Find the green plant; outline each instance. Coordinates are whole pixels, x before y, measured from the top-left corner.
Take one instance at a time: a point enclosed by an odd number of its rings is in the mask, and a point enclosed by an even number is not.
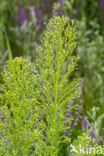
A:
[[[84,79],[83,83],[82,96],[82,104],[84,109],[84,113],[85,115],[87,111],[91,112],[91,109],[94,107],[99,107],[99,110],[96,117],[100,119],[101,115],[103,116],[103,108],[104,98],[103,94],[104,90],[104,80],[103,82],[104,77],[103,73],[104,69],[104,62],[103,64],[104,52],[103,54],[104,44],[103,46],[104,39],[102,35],[101,35],[99,31],[100,29],[100,25],[95,21],[91,22],[91,20],[89,23],[92,28],[88,29],[86,25],[86,21],[84,18],[82,22],[81,20],[79,23],[79,35],[80,41],[78,38],[78,45],[77,52],[80,57],[80,63],[81,69],[80,73],[81,75]],[[102,122],[100,130],[100,134],[102,133],[102,129],[104,124],[104,120],[102,117]],[[89,93],[90,91],[90,95]],[[86,56],[88,57],[85,57]]]
[[[95,137],[98,143],[100,140],[100,142],[103,141],[103,135],[101,138],[101,134],[103,125],[102,123],[104,118],[104,114],[99,114],[99,112],[100,108],[98,107],[94,107],[89,111],[91,112],[87,112],[88,120],[89,118],[88,127],[88,131],[94,130],[95,132]]]
[[[103,146],[101,146],[97,145],[95,139],[91,140],[91,138],[87,133],[83,133],[80,137],[79,135],[78,138],[74,141],[73,142],[71,145],[71,152],[70,152],[72,156],[82,156],[84,155],[89,156],[89,155],[93,156],[97,156],[100,155],[98,156],[102,155],[103,156],[104,154],[104,150]]]
[[[41,142],[39,148],[45,147],[42,149],[46,152],[46,156],[47,154],[52,155],[57,155],[60,150],[60,145],[64,142],[68,142],[71,140],[66,136],[64,134],[64,130],[69,128],[68,121],[69,123],[70,119],[65,119],[65,117],[70,109],[73,109],[71,108],[72,107],[68,108],[67,107],[68,102],[73,100],[74,97],[78,95],[77,89],[79,85],[79,79],[73,79],[69,84],[68,80],[68,76],[75,70],[78,58],[79,57],[73,57],[72,59],[71,55],[76,45],[75,38],[76,36],[74,23],[73,20],[70,26],[69,21],[68,23],[69,19],[64,17],[60,18],[58,17],[54,17],[56,18],[50,20],[47,29],[47,31],[44,38],[42,42],[44,46],[39,48],[38,50],[39,58],[37,61],[37,68],[39,71],[38,80],[40,84],[40,89],[39,89],[42,94],[40,97],[41,105],[45,111],[46,117],[43,127],[43,131],[45,131],[45,142]],[[46,142],[48,146],[48,150],[46,144]]]
[[[5,53],[3,52],[8,51],[8,59],[12,59],[14,57],[20,56],[24,56],[30,58],[32,61],[35,60],[34,46],[34,42],[38,41],[40,40],[36,38],[37,34],[36,34],[38,29],[36,29],[36,18],[34,14],[34,20],[32,16],[31,18],[30,12],[31,6],[27,7],[25,5],[25,0],[23,0],[20,2],[16,0],[13,1],[11,5],[11,3],[10,0],[1,0],[0,3],[0,31],[0,53]],[[19,6],[23,6],[24,14],[24,24],[20,24],[21,18],[22,15],[21,15],[20,11],[21,7]],[[28,44],[25,44],[26,43]]]
[[[11,27],[12,27],[11,17],[12,11],[12,7],[9,0],[1,0],[0,11],[0,30],[1,28],[0,35],[0,44],[1,42],[0,47],[0,52],[3,52],[8,50],[8,58],[11,59],[12,57],[12,53],[10,43],[8,36],[8,30],[7,25]],[[15,4],[15,0],[12,5],[16,6],[13,4]]]
[[[65,142],[67,146],[70,142],[70,138],[65,134],[65,130],[70,129],[69,124],[70,118],[66,118],[67,112],[76,106],[68,107],[68,102],[73,100],[75,97],[79,96],[78,91],[79,83],[80,79],[72,79],[70,83],[68,80],[68,76],[71,75],[76,68],[77,62],[79,58],[71,56],[73,51],[76,46],[75,38],[76,38],[75,26],[73,21],[69,25],[69,19],[65,17],[56,17],[50,20],[44,38],[42,42],[44,46],[39,47],[37,51],[39,55],[36,62],[36,68],[29,62],[21,58],[17,58],[8,62],[6,70],[3,75],[4,85],[2,85],[1,104],[0,108],[2,113],[4,117],[4,120],[1,120],[1,143],[2,147],[1,150],[3,154],[10,155],[30,155],[30,151],[34,155],[55,156],[60,155],[60,150]],[[35,74],[33,73],[35,69]]]
[[[6,69],[4,73],[2,74],[4,83],[1,87],[0,108],[1,115],[0,126],[0,130],[1,134],[0,135],[1,155],[23,155],[21,154],[26,155],[28,152],[30,147],[32,147],[33,141],[36,134],[36,129],[32,129],[35,124],[37,118],[37,114],[35,113],[37,108],[36,107],[35,105],[36,101],[35,91],[36,83],[36,76],[34,73],[34,69],[35,71],[33,64],[26,60],[22,58],[16,58],[13,60],[11,60],[7,62]]]

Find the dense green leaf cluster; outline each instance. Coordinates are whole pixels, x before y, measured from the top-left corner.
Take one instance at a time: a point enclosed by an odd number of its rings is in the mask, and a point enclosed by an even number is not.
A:
[[[65,142],[69,144],[71,139],[65,135],[64,131],[70,128],[68,123],[72,120],[66,117],[69,110],[73,109],[73,107],[68,107],[68,102],[72,101],[76,97],[79,95],[77,90],[79,86],[79,79],[74,79],[70,82],[68,82],[68,77],[76,68],[77,62],[79,58],[71,56],[73,51],[76,46],[75,40],[76,36],[74,22],[70,23],[68,18],[64,17],[56,17],[50,20],[47,27],[47,31],[42,41],[43,45],[42,47],[39,47],[37,51],[39,55],[36,62],[35,68],[34,65],[28,61],[22,58],[16,58],[13,60],[8,61],[6,68],[3,74],[3,79],[4,83],[1,87],[1,103],[0,110],[2,115],[1,126],[0,125],[1,131],[1,151],[2,155],[31,155],[58,156],[60,149],[60,145]]]
[[[56,17],[55,19],[51,19],[49,22],[45,36],[42,42],[43,42],[44,47],[41,47],[38,49],[39,59],[37,62],[37,67],[39,71],[38,80],[39,78],[40,87],[41,93],[42,91],[42,95],[40,98],[41,104],[44,107],[46,116],[47,116],[46,121],[46,123],[44,123],[44,132],[46,128],[46,135],[45,139],[50,146],[48,148],[50,156],[51,155],[57,155],[59,148],[60,143],[69,141],[70,139],[66,137],[63,133],[65,129],[69,129],[68,121],[71,119],[65,120],[65,117],[70,109],[72,109],[71,107],[67,108],[67,106],[68,102],[73,100],[74,97],[78,95],[77,90],[79,83],[79,78],[78,80],[74,79],[69,84],[68,79],[68,77],[71,72],[73,72],[76,67],[76,62],[77,64],[78,57],[73,57],[73,60],[71,56],[71,55],[76,45],[75,38],[76,37],[75,28],[73,21],[72,22],[70,26],[68,18],[61,17],[63,18]],[[42,147],[44,146],[45,149],[45,142],[43,142]]]
[[[1,90],[1,94],[0,105],[1,105],[0,109],[1,115],[0,128],[1,136],[0,134],[1,142],[1,151],[2,155],[17,155],[21,154],[26,155],[29,150],[30,146],[31,148],[34,141],[33,141],[37,132],[34,128],[37,117],[36,110],[37,109],[35,105],[36,104],[36,100],[35,89],[37,84],[36,83],[36,79],[35,70],[33,64],[28,61],[23,59],[24,58],[15,58],[14,60],[10,60],[7,64],[6,69],[2,75],[3,77],[4,85],[2,85]]]

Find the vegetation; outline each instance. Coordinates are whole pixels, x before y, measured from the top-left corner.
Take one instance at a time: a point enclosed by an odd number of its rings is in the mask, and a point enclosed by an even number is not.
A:
[[[60,145],[63,142],[70,142],[70,138],[64,134],[64,130],[69,129],[68,122],[72,119],[65,119],[66,116],[69,110],[73,109],[73,107],[67,107],[69,101],[72,101],[75,96],[79,96],[77,91],[79,84],[79,79],[73,79],[69,84],[67,79],[70,73],[75,70],[78,57],[71,59],[71,55],[76,45],[75,38],[75,29],[73,21],[71,27],[68,22],[68,18],[61,18],[57,17],[49,22],[45,36],[43,40],[43,47],[38,48],[39,57],[35,67],[28,61],[24,59],[20,58],[16,58],[7,62],[6,71],[2,74],[3,78],[3,84],[1,88],[2,93],[1,96],[1,110],[2,114],[1,127],[1,144],[2,146],[1,151],[2,155],[25,155],[30,152],[36,154],[49,155],[53,156],[58,154],[60,150]]]
[[[104,43],[104,0],[97,0],[93,1],[89,0],[82,1],[78,0],[32,0],[28,1],[24,0],[19,1],[17,0],[1,0],[0,3],[0,117],[1,121],[0,132],[0,154],[5,155],[37,155],[43,155],[53,155],[51,154],[62,156],[74,155],[79,153],[72,152],[71,144],[77,149],[78,145],[81,142],[85,144],[89,140],[88,148],[91,143],[90,140],[95,139],[94,146],[96,141],[96,148],[103,147],[104,143],[104,95],[103,97],[104,89]],[[43,40],[41,41],[42,36],[44,36]],[[85,138],[84,141],[83,134]]]

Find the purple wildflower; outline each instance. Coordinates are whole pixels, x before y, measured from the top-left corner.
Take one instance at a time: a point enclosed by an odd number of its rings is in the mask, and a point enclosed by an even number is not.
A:
[[[68,111],[67,116],[67,117],[71,117],[72,116],[72,112]]]
[[[36,11],[36,15],[38,18],[41,14],[40,8],[39,10],[37,7]]]
[[[20,25],[23,25],[25,20],[25,16],[24,9],[22,8],[20,8]]]
[[[75,15],[78,11],[77,8],[75,8],[74,11]]]
[[[85,118],[83,121],[83,126],[86,131],[87,129],[87,120]]]
[[[71,14],[69,17],[69,19],[74,20],[74,18]]]
[[[103,8],[104,6],[104,0],[100,0],[100,8]]]
[[[11,17],[14,21],[15,17],[13,14]]]
[[[69,20],[73,20],[76,21],[77,19],[77,18],[72,16],[71,14],[69,17]]]
[[[30,16],[33,17],[35,16],[34,9],[35,8],[31,8],[30,12]]]
[[[63,4],[63,0],[59,0],[60,4],[62,5]]]
[[[71,122],[68,122],[69,127],[71,124]]]
[[[94,139],[95,135],[95,133],[93,129],[90,133],[91,137],[91,139]]]
[[[72,117],[72,112],[69,110],[67,114],[66,119],[68,119]],[[69,127],[71,124],[71,122],[68,122]]]
[[[40,28],[42,24],[41,20],[39,19],[37,19],[37,26],[36,24],[37,28]]]

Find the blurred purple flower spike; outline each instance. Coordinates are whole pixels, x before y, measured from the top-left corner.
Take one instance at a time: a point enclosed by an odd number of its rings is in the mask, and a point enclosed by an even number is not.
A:
[[[104,0],[100,0],[100,8],[103,8],[104,6]]]
[[[63,4],[63,0],[59,0],[60,4],[62,5]]]
[[[78,10],[76,7],[74,10],[75,15],[76,13],[77,15]]]
[[[83,126],[86,131],[87,129],[87,120],[85,118],[83,121]]]
[[[36,24],[37,28],[40,28],[42,24],[41,20],[39,19],[37,19],[37,26]]]
[[[37,7],[36,11],[36,15],[38,18],[41,14],[40,8],[39,10]]]
[[[91,137],[91,139],[94,139],[95,135],[95,131],[93,129],[90,133]]]
[[[103,8],[104,6],[104,0],[100,0],[100,8]]]
[[[35,16],[34,9],[35,8],[31,8],[30,11],[30,16],[33,17]]]
[[[25,16],[24,9],[22,8],[20,8],[20,25],[23,25],[25,21]]]

